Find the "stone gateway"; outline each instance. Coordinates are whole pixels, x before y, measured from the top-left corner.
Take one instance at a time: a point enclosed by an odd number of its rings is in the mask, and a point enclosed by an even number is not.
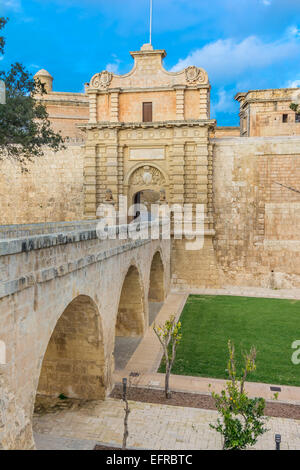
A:
[[[29,164],[26,173],[14,162],[0,159],[0,201],[1,205],[0,256],[0,449],[33,449],[32,416],[37,394],[90,399],[105,398],[112,387],[112,375],[115,365],[115,344],[122,338],[142,338],[149,326],[149,307],[163,302],[170,289],[235,286],[258,286],[276,288],[300,287],[300,116],[289,108],[298,89],[253,90],[235,96],[240,105],[240,127],[220,127],[210,117],[210,83],[206,70],[193,66],[172,74],[163,68],[164,50],[154,50],[151,44],[146,44],[138,51],[130,52],[134,62],[132,70],[124,76],[99,70],[85,85],[84,93],[53,92],[53,78],[45,69],[35,74],[45,85],[48,94],[37,98],[46,104],[52,127],[66,138],[66,149],[56,153],[45,149],[44,156]],[[99,240],[96,235],[98,207],[105,203],[118,210],[119,196],[126,196],[129,204],[143,204],[147,213],[151,204],[200,204],[204,209],[204,244],[195,251],[186,250],[186,240],[145,239]]]

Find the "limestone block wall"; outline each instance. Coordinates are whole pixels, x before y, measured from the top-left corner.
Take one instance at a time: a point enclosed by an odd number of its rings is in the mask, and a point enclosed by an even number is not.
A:
[[[214,150],[213,164],[214,218],[216,234],[214,238],[214,247],[217,261],[223,273],[223,284],[251,285],[284,288],[300,285],[300,210],[300,185],[300,139],[296,137],[284,137],[280,138],[249,138],[217,139],[213,140]]]
[[[3,159],[0,163],[0,205],[1,209],[0,220],[0,225],[9,224],[18,224],[54,221],[62,221],[79,220],[83,218],[83,206],[84,202],[83,191],[83,153],[81,145],[67,145],[67,149],[56,153],[46,149],[43,157],[36,158],[33,162],[28,164],[27,172],[22,171],[21,167],[15,162]]]
[[[50,91],[40,99],[46,107],[52,127],[55,132],[60,132],[64,138],[73,141],[83,141],[85,137],[84,133],[76,126],[88,122],[89,118],[89,100],[87,94],[80,93],[56,92]]]

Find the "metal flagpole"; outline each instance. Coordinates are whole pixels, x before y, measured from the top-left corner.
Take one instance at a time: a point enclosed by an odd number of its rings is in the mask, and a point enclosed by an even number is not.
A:
[[[153,0],[150,0],[150,44],[152,44],[152,24],[153,8]]]

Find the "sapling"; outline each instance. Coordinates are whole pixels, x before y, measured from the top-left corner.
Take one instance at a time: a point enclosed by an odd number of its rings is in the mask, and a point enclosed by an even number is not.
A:
[[[181,328],[181,322],[176,322],[175,316],[171,316],[169,320],[167,320],[163,326],[158,326],[154,324],[153,328],[156,335],[160,342],[163,349],[166,367],[165,382],[165,395],[167,399],[171,398],[171,394],[169,384],[171,371],[176,357],[176,353],[177,347],[182,339]]]

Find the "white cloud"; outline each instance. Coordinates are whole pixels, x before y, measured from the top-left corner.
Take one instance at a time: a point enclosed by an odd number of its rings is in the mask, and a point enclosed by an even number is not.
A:
[[[213,113],[220,112],[234,112],[236,109],[236,103],[233,98],[234,94],[233,90],[227,91],[222,88],[218,90],[218,100],[213,102],[212,105],[212,109]]]
[[[119,70],[119,64],[113,63],[108,63],[105,68],[105,70],[106,70],[115,74],[118,74]]]
[[[4,8],[16,11],[20,11],[21,9],[21,0],[1,0],[2,7],[4,7]]]
[[[271,0],[262,0],[263,5],[268,6],[270,6],[272,4]]]
[[[105,68],[105,70],[106,70],[115,74],[119,74],[119,67],[121,62],[117,57],[115,54],[112,54],[114,60],[113,61],[113,62],[107,64]]]
[[[282,39],[272,42],[265,42],[257,36],[250,36],[239,42],[233,39],[224,39],[213,42],[206,45],[201,48],[191,52],[185,59],[182,59],[173,67],[172,71],[178,71],[191,65],[202,67],[208,72],[209,76],[215,83],[219,83],[224,85],[234,79],[252,70],[269,67],[277,63],[285,62],[289,59],[298,57],[300,53],[300,42],[297,37],[286,34]]]
[[[299,38],[300,36],[300,30],[297,26],[293,25],[294,26],[289,27],[287,31],[289,36]]]
[[[287,85],[286,83],[285,88],[295,88],[300,87],[300,79],[295,79],[297,80],[287,82]]]

